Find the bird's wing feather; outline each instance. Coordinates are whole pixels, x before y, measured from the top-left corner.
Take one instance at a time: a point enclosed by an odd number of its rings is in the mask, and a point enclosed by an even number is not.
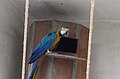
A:
[[[40,58],[45,52],[45,51],[51,47],[55,41],[57,37],[55,33],[53,33],[55,32],[51,33],[45,36],[37,46],[32,53],[31,57],[30,58],[28,64],[29,62],[29,64],[34,62],[36,60]]]

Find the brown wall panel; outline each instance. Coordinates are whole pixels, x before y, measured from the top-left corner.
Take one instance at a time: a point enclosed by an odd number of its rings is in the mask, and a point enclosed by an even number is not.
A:
[[[78,43],[79,45],[78,52],[78,56],[84,58],[88,59],[87,58],[88,50],[88,41],[89,29],[83,26],[81,26],[80,29],[80,38]]]
[[[87,62],[85,61],[79,61],[77,64],[78,68],[77,66],[77,79],[86,79],[86,74]]]
[[[89,29],[83,26],[80,26],[80,33],[78,45],[78,49],[77,47],[78,51],[77,49],[78,57],[79,57],[87,59],[88,49],[88,41]],[[86,73],[87,65],[87,61],[78,61],[77,66],[77,79],[86,79]]]
[[[53,75],[53,79],[71,79],[72,77],[72,71],[71,73],[72,65],[72,61],[66,59],[56,58],[54,60],[53,70],[54,68],[53,72],[54,70]]]

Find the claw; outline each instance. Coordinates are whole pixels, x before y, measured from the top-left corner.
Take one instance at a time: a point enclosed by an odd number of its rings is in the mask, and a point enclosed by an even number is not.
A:
[[[52,53],[52,51],[51,53],[48,49],[45,55]]]
[[[50,53],[49,49],[48,48],[47,53]]]

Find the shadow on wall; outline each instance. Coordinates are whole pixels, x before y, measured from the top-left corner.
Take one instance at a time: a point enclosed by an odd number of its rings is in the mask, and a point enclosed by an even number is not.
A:
[[[74,1],[76,2],[71,1],[57,0],[38,0],[40,1],[34,0],[35,1],[31,0],[30,1],[30,9],[29,14],[37,19],[58,19],[56,18],[61,19],[59,18],[68,19],[78,19],[78,18],[82,20],[85,19],[89,20],[87,19],[89,19],[89,15],[90,7],[89,2],[85,3],[84,1],[81,1],[79,5],[78,3],[80,2],[78,1]],[[83,5],[85,4],[88,6]]]

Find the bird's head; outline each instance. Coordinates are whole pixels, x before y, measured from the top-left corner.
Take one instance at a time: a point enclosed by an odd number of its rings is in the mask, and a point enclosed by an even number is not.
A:
[[[67,37],[69,34],[69,29],[68,28],[62,27],[63,28],[59,28],[57,31],[57,35],[58,34],[62,37]]]
[[[69,29],[67,28],[63,28],[65,27],[61,28],[60,34],[62,35],[60,36],[64,36],[67,37],[69,34]]]

